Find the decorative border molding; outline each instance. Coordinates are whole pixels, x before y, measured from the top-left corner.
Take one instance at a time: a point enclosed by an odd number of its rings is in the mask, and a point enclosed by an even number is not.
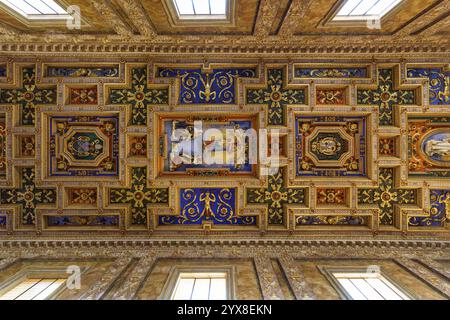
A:
[[[431,249],[436,250],[446,250],[450,249],[450,240],[446,241],[418,240],[373,240],[331,239],[315,240],[313,239],[305,240],[282,238],[275,238],[257,239],[253,238],[213,239],[195,239],[185,240],[167,237],[164,239],[135,239],[131,238],[113,239],[105,239],[103,238],[54,240],[48,239],[30,239],[0,240],[0,246],[6,253],[8,249],[17,250],[31,248],[49,249],[68,248],[115,248],[119,249],[148,247],[159,248],[174,246],[209,246],[236,247],[260,246],[273,248],[286,246],[290,248],[341,248],[345,249],[358,247],[365,248],[379,248],[427,250]]]
[[[11,41],[11,38],[0,37],[0,54],[19,56],[17,55],[41,54],[45,56],[50,53],[63,54],[67,57],[74,56],[78,57],[82,54],[104,57],[110,55],[115,57],[119,54],[125,54],[137,56],[147,56],[151,54],[155,56],[188,55],[205,55],[210,56],[225,55],[226,57],[243,55],[249,57],[271,55],[275,54],[281,58],[285,55],[300,55],[305,59],[309,54],[313,58],[329,58],[334,54],[348,59],[349,55],[359,54],[366,58],[370,58],[376,55],[381,55],[385,58],[399,55],[403,58],[407,56],[433,57],[441,53],[443,58],[447,58],[450,51],[450,44],[441,40],[433,41],[433,37],[427,38],[428,42],[400,41],[394,41],[386,39],[377,45],[377,41],[366,40],[365,43],[357,43],[343,40],[334,45],[309,40],[304,37],[294,37],[295,43],[288,42],[276,43],[278,42],[258,44],[251,39],[246,39],[249,41],[232,40],[228,43],[221,44],[217,41],[207,44],[197,44],[188,41],[155,43],[153,44],[138,40],[134,43],[113,43],[109,41],[95,40],[87,42],[79,41],[74,38],[60,43],[25,41]]]

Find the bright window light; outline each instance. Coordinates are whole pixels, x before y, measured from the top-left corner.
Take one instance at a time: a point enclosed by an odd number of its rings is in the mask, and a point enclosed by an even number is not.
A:
[[[229,3],[229,0],[173,0],[177,12],[180,19],[225,19],[227,16],[227,11]]]
[[[34,279],[26,279],[21,282],[13,288],[4,294],[0,296],[0,300],[45,300],[59,289],[65,283],[66,279],[48,278],[38,278]]]
[[[211,273],[203,272],[201,273],[181,273],[178,278],[175,288],[172,294],[171,300],[225,300],[229,299],[227,292],[227,273]]]
[[[71,16],[57,3],[53,0],[0,0],[0,4],[1,3],[6,6],[10,9],[18,13],[27,19],[32,20],[61,19],[66,19]]]
[[[341,8],[333,19],[334,21],[359,20],[365,20],[380,19],[398,5],[402,0],[347,0],[343,7]]]
[[[354,300],[409,300],[411,299],[392,283],[380,274],[378,273],[355,273],[352,272],[348,273],[338,273],[334,272],[332,274],[350,297]]]

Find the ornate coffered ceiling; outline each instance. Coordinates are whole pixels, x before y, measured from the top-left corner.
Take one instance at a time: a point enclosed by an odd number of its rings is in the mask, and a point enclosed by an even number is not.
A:
[[[62,56],[37,61],[31,56],[0,61],[0,234],[14,236],[75,234],[80,236],[89,235],[171,236],[184,235],[246,236],[259,235],[306,237],[419,237],[445,238],[449,237],[449,122],[450,110],[448,65],[426,62],[372,62],[365,60],[330,62],[291,62],[280,59],[277,63],[242,61],[208,64],[193,60],[176,64],[162,59],[154,64],[131,58],[127,61],[74,59]],[[195,121],[203,121],[204,129],[226,130],[231,128],[279,130],[281,170],[264,176],[264,164],[235,166],[202,164],[179,165],[169,156],[174,150],[173,130],[181,128],[193,129]]]
[[[448,239],[450,222],[449,144],[450,90],[448,23],[449,1],[407,0],[383,20],[381,30],[329,24],[329,20],[340,1],[287,0],[283,1],[236,1],[236,16],[232,25],[173,26],[162,1],[117,0],[101,1],[76,0],[63,3],[80,5],[82,12],[82,29],[69,31],[61,26],[27,26],[7,12],[0,12],[0,234],[12,239],[23,237],[59,238],[82,237],[206,237],[264,237],[296,239],[349,237],[359,239]],[[206,128],[222,131],[230,128],[279,129],[281,171],[263,176],[264,165],[219,166],[201,165],[178,165],[167,156],[176,148],[171,132],[179,128],[191,129],[200,119]]]

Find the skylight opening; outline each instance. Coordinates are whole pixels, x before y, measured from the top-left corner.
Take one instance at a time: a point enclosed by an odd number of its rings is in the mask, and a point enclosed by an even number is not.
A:
[[[405,294],[395,285],[383,276],[381,274],[373,273],[345,272],[336,272],[332,274],[345,291],[350,298],[354,300],[410,300],[410,298]]]
[[[221,20],[227,18],[227,13],[229,4],[229,0],[173,0],[179,18],[187,20],[204,19],[214,19]]]
[[[0,300],[45,300],[47,299],[64,285],[66,279],[62,279],[54,278],[50,279],[44,278],[38,278],[36,279],[25,279],[7,292],[0,296]]]
[[[333,19],[335,21],[341,21],[374,20],[379,20],[397,6],[402,0],[347,0],[343,7],[341,8]]]
[[[19,14],[29,20],[64,20],[71,17],[66,10],[53,0],[0,0],[0,4],[2,4],[6,6],[13,11]]]
[[[227,292],[227,274],[220,272],[203,272],[201,273],[181,273],[178,278],[176,285],[172,294],[171,300],[225,300],[229,299]]]

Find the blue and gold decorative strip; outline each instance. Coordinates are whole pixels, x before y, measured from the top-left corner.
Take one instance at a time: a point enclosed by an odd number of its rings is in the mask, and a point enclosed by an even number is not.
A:
[[[346,216],[297,216],[296,219],[296,226],[321,226],[325,225],[332,226],[367,226],[368,222],[366,217]]]
[[[72,67],[62,66],[54,66],[50,65],[45,68],[45,77],[57,77],[80,78],[119,78],[119,65],[103,66],[76,66]]]
[[[427,78],[429,81],[429,101],[430,105],[450,105],[450,72],[444,72],[443,68],[407,68],[407,78]]]
[[[312,78],[335,79],[354,79],[369,78],[369,72],[368,67],[303,67],[295,66],[294,71],[294,77],[297,78],[307,79]]]
[[[257,68],[231,68],[215,69],[208,73],[204,72],[200,69],[166,68],[161,67],[157,69],[157,77],[164,78],[181,78],[179,97],[179,104],[236,104],[237,88],[236,86],[236,78],[255,78],[257,75]]]
[[[445,190],[441,189],[442,190],[430,190],[430,204],[431,208],[429,217],[411,217],[409,220],[409,226],[414,227],[443,227],[446,222],[450,222],[450,189]]]
[[[84,215],[86,216],[47,216],[46,219],[48,227],[115,227],[119,225],[119,216],[90,216]]]
[[[180,189],[180,211],[178,216],[160,216],[158,221],[160,225],[201,225],[209,222],[215,225],[222,225],[257,226],[257,216],[238,216],[236,210],[236,189],[222,188],[194,188],[192,189]]]

